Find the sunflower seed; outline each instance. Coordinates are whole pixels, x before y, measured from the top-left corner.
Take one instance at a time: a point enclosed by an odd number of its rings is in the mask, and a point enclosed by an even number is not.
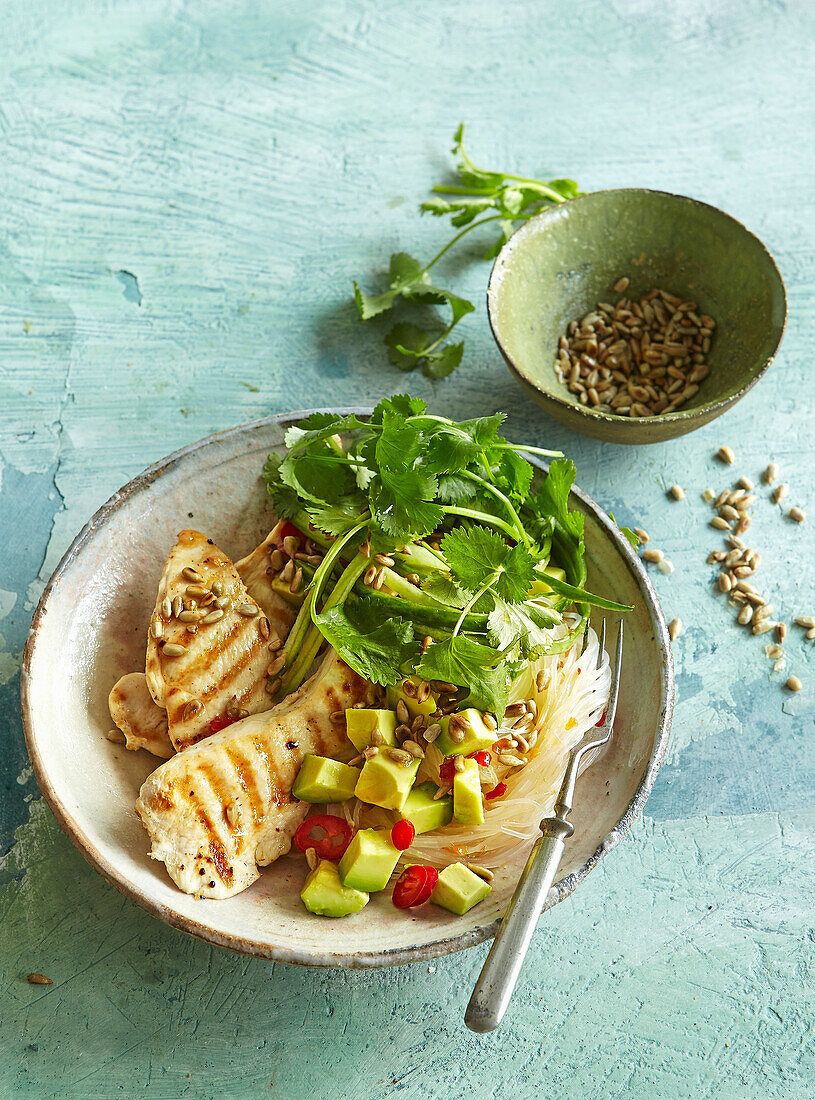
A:
[[[216,609],[205,615],[201,621],[203,625],[213,624],[223,618],[225,613],[223,609]]]
[[[197,623],[202,617],[199,611],[195,610],[184,610],[179,613],[177,617],[181,623]]]
[[[466,863],[465,866],[474,874],[490,883],[494,880],[495,875],[491,870],[482,866],[470,863]]]
[[[737,620],[739,624],[744,625],[749,623],[753,614],[753,608],[746,604],[740,611]]]
[[[161,614],[166,619],[170,618],[173,614],[173,605],[171,600],[169,597],[165,597],[162,601],[161,608]]]
[[[491,730],[496,730],[498,727],[498,723],[496,718],[491,712],[483,712],[482,719],[486,727]],[[545,689],[538,684],[538,690],[543,690]],[[539,672],[539,677],[543,674]]]
[[[796,675],[792,675],[786,680],[785,687],[792,692],[797,692],[801,690],[803,685],[801,681]]]
[[[333,724],[339,724],[345,721],[345,713],[342,709],[331,713],[330,718],[330,722]]]
[[[804,510],[796,506],[790,509],[787,516],[798,523],[803,523],[807,517]]]
[[[713,500],[715,496],[715,491],[711,488],[707,488],[701,493],[703,501],[709,502]]]
[[[742,476],[738,482],[738,486],[748,491],[752,491],[754,487],[754,482],[750,478]]]
[[[815,639],[815,627],[808,629],[806,633],[806,637],[809,641]]]
[[[294,536],[288,535],[283,540],[283,549],[285,553],[291,560],[299,550],[299,539]]]
[[[779,503],[782,499],[788,495],[789,488],[786,483],[780,483],[774,490],[771,495],[771,499],[773,503]]]
[[[670,493],[673,498],[678,501],[685,499],[685,491],[682,487],[675,483],[670,489]]]
[[[652,563],[658,563],[663,560],[664,554],[662,550],[656,549],[647,549],[643,551],[642,557],[646,561]]]
[[[796,624],[807,629],[811,629],[815,627],[815,616],[805,615],[797,616],[794,620]]]
[[[126,743],[126,738],[123,732],[119,728],[114,728],[109,730],[106,736],[108,741],[113,743],[124,744]]]
[[[785,623],[779,622],[776,626],[776,637],[779,644],[783,644],[787,634],[787,627]]]
[[[668,629],[669,636],[671,640],[675,640],[683,631],[683,626],[682,622],[679,618],[675,618],[670,623]]]
[[[254,617],[259,613],[259,609],[256,604],[246,601],[235,606],[235,611],[242,616],[247,617]]]
[[[762,475],[762,481],[767,484],[771,484],[777,479],[779,471],[777,464],[775,462],[771,462],[766,468]]]
[[[400,686],[400,690],[407,696],[412,698],[416,696],[417,692],[417,687],[415,683],[409,679],[404,679]]]
[[[717,457],[726,464],[731,465],[733,464],[735,457],[733,449],[726,445],[722,445],[717,452]]]
[[[752,635],[761,635],[772,631],[777,625],[777,623],[768,619],[763,619],[753,625],[752,628]]]
[[[424,759],[424,752],[418,743],[411,739],[408,739],[402,743],[402,748],[406,751],[413,757],[416,759]]]
[[[318,865],[318,858],[315,850],[312,846],[306,849],[305,856],[308,865],[311,870],[315,870]]]
[[[279,690],[282,684],[281,677],[276,679],[267,681],[265,688],[266,692],[271,695],[275,695]]]
[[[437,790],[433,796],[433,800],[437,800],[447,795],[451,789],[451,786],[448,784],[444,784],[439,786]]]
[[[437,739],[441,732],[441,725],[438,723],[432,723],[424,732],[424,739],[428,744],[432,743]]]
[[[186,596],[198,599],[210,595],[210,590],[201,585],[195,584],[186,587],[185,592]]]
[[[172,615],[176,618],[183,609],[183,602],[181,596],[176,596],[172,601]]]
[[[718,582],[718,586],[721,592],[725,593],[729,593],[732,587],[732,583],[728,574],[723,572],[719,575]]]
[[[286,663],[287,655],[285,650],[282,650],[269,665],[267,669],[267,677],[273,677],[277,675]]]
[[[376,590],[380,590],[384,584],[386,574],[385,571],[385,567],[381,567],[376,573],[374,578],[371,583],[371,587]]]
[[[43,974],[34,972],[27,975],[27,980],[29,984],[39,984],[48,985],[53,984],[53,980]]]
[[[166,643],[160,652],[165,656],[170,657],[179,657],[187,652],[186,646],[175,643]]]
[[[198,717],[203,713],[205,708],[201,702],[197,700],[190,700],[185,706],[182,713],[182,718],[184,722],[188,722]]]
[[[155,639],[160,639],[163,635],[163,624],[160,619],[156,619],[151,623],[150,632],[151,636]]]
[[[724,531],[727,530],[731,530],[731,525],[726,519],[718,515],[711,518],[709,525],[715,529]]]
[[[706,560],[708,564],[718,563],[722,562],[726,559],[726,555],[724,551],[712,551],[708,556]]]
[[[634,532],[642,544],[645,544],[649,542],[649,536],[648,532],[643,529],[639,527],[635,527]]]
[[[204,579],[198,571],[191,567],[186,567],[182,569],[182,577],[194,583],[201,584]]]
[[[513,767],[524,766],[527,762],[527,761],[513,754],[504,752],[498,754],[498,761],[508,767]]]

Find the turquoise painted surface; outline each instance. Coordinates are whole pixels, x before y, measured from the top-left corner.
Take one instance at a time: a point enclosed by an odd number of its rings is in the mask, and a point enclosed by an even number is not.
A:
[[[809,3],[620,0],[499,6],[486,0],[275,4],[13,0],[5,5],[0,55],[0,508],[4,568],[0,586],[0,844],[0,1096],[46,1097],[472,1097],[808,1097],[813,1077],[814,650],[796,630],[788,641],[789,666],[806,684],[799,696],[784,694],[763,653],[763,638],[744,638],[723,602],[712,597],[705,555],[715,544],[698,491],[727,477],[711,454],[724,441],[737,449],[736,471],[755,478],[772,455],[814,519],[812,393],[804,384],[813,357],[815,249],[811,201],[815,12]],[[542,925],[511,1017],[501,1034],[483,1040],[462,1032],[461,1013],[486,948],[428,964],[371,974],[316,973],[244,960],[201,945],[138,912],[92,872],[55,826],[29,774],[18,714],[19,659],[32,609],[47,577],[80,525],[116,488],[162,454],[228,424],[311,404],[367,402],[407,385],[451,413],[508,409],[513,436],[565,448],[577,461],[580,483],[621,521],[644,524],[677,568],[654,579],[667,612],[687,625],[676,646],[680,696],[670,757],[634,834]],[[450,134],[461,117],[469,120],[473,150],[483,162],[576,177],[585,189],[636,184],[687,193],[724,207],[766,240],[787,280],[791,319],[781,354],[764,383],[722,420],[684,439],[638,452],[582,440],[544,419],[517,391],[490,340],[483,309],[465,323],[469,351],[455,382],[405,378],[384,364],[378,330],[357,325],[348,295],[350,276],[372,279],[394,247],[430,254],[444,230],[414,208],[445,168]],[[763,583],[781,613],[815,612],[809,529],[791,526],[763,499],[749,536],[764,557]],[[474,264],[459,284],[480,299],[488,272]],[[669,503],[664,489],[678,479],[689,491],[685,503]],[[30,969],[50,974],[53,987],[28,986]]]

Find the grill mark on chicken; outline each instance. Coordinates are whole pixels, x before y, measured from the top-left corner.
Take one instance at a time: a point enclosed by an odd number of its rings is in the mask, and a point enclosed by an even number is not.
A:
[[[239,784],[246,796],[247,804],[253,825],[258,826],[262,819],[260,800],[256,782],[251,770],[251,762],[233,747],[225,745],[224,752],[224,759],[231,765],[235,772]]]
[[[200,793],[200,786],[202,779],[210,786],[214,802],[220,799],[221,795],[217,780],[213,775],[211,766],[202,763],[189,778],[195,785],[187,797],[191,807],[203,829],[209,852],[219,876],[226,886],[231,886],[233,879],[233,873],[225,847],[212,820],[204,807]]]

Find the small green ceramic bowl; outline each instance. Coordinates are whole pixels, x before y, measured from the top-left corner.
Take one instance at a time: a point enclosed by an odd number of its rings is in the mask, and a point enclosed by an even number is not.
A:
[[[750,390],[768,369],[782,338],[786,317],[786,292],[776,264],[762,242],[728,214],[696,200],[663,192],[631,188],[590,193],[547,209],[524,224],[505,245],[493,266],[488,289],[488,312],[493,335],[509,367],[529,394],[545,411],[577,432],[615,443],[633,444],[657,442],[680,436],[718,417]],[[631,279],[626,295],[637,298],[654,286],[698,303],[699,310],[715,318],[717,328],[707,360],[711,370],[694,397],[680,411],[641,418],[613,415],[584,405],[558,381],[554,371],[558,340],[572,320],[579,320],[599,302],[618,299],[611,287],[624,274]]]

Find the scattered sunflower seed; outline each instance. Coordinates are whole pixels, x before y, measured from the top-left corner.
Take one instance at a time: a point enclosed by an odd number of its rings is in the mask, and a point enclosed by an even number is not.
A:
[[[709,502],[713,500],[715,496],[715,491],[711,488],[706,488],[702,493],[702,498],[705,502]]]
[[[666,558],[663,558],[657,565],[658,570],[665,575],[671,575],[674,571],[674,566],[672,562]]]
[[[43,974],[34,972],[27,975],[27,980],[29,984],[37,984],[48,985],[53,984],[53,980]]]
[[[308,865],[311,870],[315,870],[318,864],[318,858],[315,850],[313,847],[309,847],[305,853],[306,860]]]
[[[247,617],[254,617],[259,613],[259,609],[256,604],[246,601],[235,605],[235,611],[242,616]]]
[[[777,625],[777,623],[768,619],[763,619],[753,625],[752,628],[752,635],[760,635],[771,632]]]
[[[797,616],[794,620],[797,625],[809,629],[815,627],[815,616],[805,615]]]
[[[733,449],[726,445],[722,445],[717,452],[717,457],[726,464],[731,465],[733,464],[735,457]]]
[[[647,549],[643,551],[642,557],[646,561],[652,563],[658,563],[662,561],[664,557],[663,551],[658,549]]]
[[[204,579],[198,571],[191,567],[185,567],[182,571],[182,576],[186,579],[194,583],[201,584]]]
[[[785,687],[792,692],[797,692],[801,690],[803,685],[801,681],[796,675],[792,675],[786,680]]]
[[[739,479],[738,483],[739,487],[744,489],[748,491],[752,491],[754,487],[754,482],[749,478],[744,476]]]
[[[731,530],[731,524],[724,518],[718,515],[711,518],[709,525],[715,529],[724,531],[727,530]]]
[[[802,523],[806,520],[806,515],[802,508],[795,506],[788,511],[788,517],[798,523]]]
[[[119,728],[114,728],[109,730],[106,736],[108,741],[114,743],[123,744],[127,742],[124,734]]]
[[[668,629],[669,636],[671,640],[675,640],[683,631],[683,626],[682,621],[678,618],[674,618],[670,623]]]
[[[789,488],[786,483],[780,483],[773,491],[771,495],[772,502],[777,504],[788,495]]]
[[[634,527],[634,532],[637,536],[642,544],[648,543],[650,539],[648,532],[642,528],[638,527]]]
[[[179,657],[187,652],[186,646],[175,643],[166,643],[161,651],[164,656],[171,657]]]
[[[738,623],[742,625],[747,625],[751,620],[753,613],[753,609],[750,605],[746,605],[742,607],[737,618]]]
[[[762,481],[766,484],[771,484],[777,479],[779,471],[777,464],[775,462],[771,462],[764,471],[762,475]]]
[[[680,501],[684,499],[686,495],[684,488],[677,484],[674,484],[670,490],[670,494],[676,501]]]
[[[469,870],[489,883],[491,883],[494,879],[494,873],[489,869],[482,866],[470,863],[465,864]]]

